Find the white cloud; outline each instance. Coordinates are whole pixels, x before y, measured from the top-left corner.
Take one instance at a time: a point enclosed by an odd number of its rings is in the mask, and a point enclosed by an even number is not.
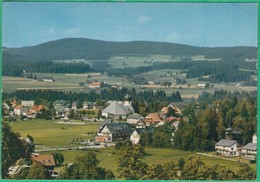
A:
[[[52,27],[51,28],[50,27],[48,31],[50,34],[54,34],[54,28]]]
[[[143,24],[149,22],[152,18],[149,16],[143,15],[145,16],[141,16],[137,18],[136,22],[140,24]]]
[[[173,32],[171,33],[167,36],[165,40],[168,42],[179,42],[181,39],[181,35],[180,34],[176,32]]]
[[[65,36],[66,35],[71,35],[69,36],[73,35],[76,35],[80,33],[81,31],[81,29],[79,28],[70,28],[72,29],[68,29],[64,31]]]

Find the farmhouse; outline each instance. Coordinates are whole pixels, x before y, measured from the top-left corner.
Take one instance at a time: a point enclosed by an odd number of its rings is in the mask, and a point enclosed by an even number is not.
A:
[[[21,105],[27,107],[33,107],[34,105],[34,101],[21,101]]]
[[[197,87],[201,89],[205,89],[206,88],[206,84],[202,83],[200,84],[198,84]]]
[[[135,125],[139,122],[137,121],[144,120],[144,117],[136,113],[132,114],[130,114],[127,118],[127,122],[132,125]]]
[[[132,129],[130,125],[127,123],[107,123],[102,126],[98,132],[98,136],[94,139],[98,142],[106,142],[119,141],[123,141],[130,137],[131,132],[132,134]]]
[[[82,104],[84,110],[85,109],[95,109],[94,106],[95,105],[91,102],[84,101]]]
[[[163,107],[161,110],[162,113],[167,114],[170,107],[171,108],[174,110],[175,114],[179,115],[180,114],[182,113],[180,109],[176,106],[172,104],[168,105],[167,107]]]
[[[255,160],[257,155],[257,137],[255,133],[253,136],[252,142],[242,147],[241,155],[245,158]]]
[[[36,114],[42,110],[44,108],[46,108],[42,105],[32,105],[35,103],[32,101],[22,101],[22,104],[20,105],[15,106],[14,110],[14,114],[18,116],[19,116],[23,115],[28,117],[29,118],[35,118]]]
[[[146,128],[146,122],[145,124],[144,120],[139,120],[136,125],[136,128]]]
[[[36,154],[35,154],[36,153],[32,154],[31,158],[33,161],[38,163],[42,165],[50,171],[53,171],[56,164],[55,165],[55,161],[53,155]]]
[[[131,141],[133,145],[138,144],[141,137],[141,133],[146,129],[140,128],[139,129],[135,129],[130,135],[130,141]]]
[[[47,77],[43,77],[42,80],[44,82],[53,82],[54,81],[53,77],[51,77],[45,76]]]
[[[221,139],[223,140],[221,140],[215,144],[215,149],[217,153],[228,156],[238,156],[239,154],[238,150],[237,149],[237,141],[233,140]]]
[[[133,113],[132,108],[132,106],[127,105],[127,106],[119,104],[119,102],[115,101],[114,100],[111,104],[102,111],[102,116],[106,118],[117,119],[121,118],[124,119],[126,118],[128,114]]]
[[[14,114],[18,116],[19,116],[24,112],[23,107],[22,105],[18,105],[16,106],[15,106],[14,110]]]
[[[76,110],[77,108],[77,101],[74,101],[72,104],[72,105],[71,109]]]
[[[89,88],[95,89],[96,88],[100,88],[101,87],[101,83],[99,82],[93,82],[89,84]]]
[[[161,115],[158,113],[151,113],[147,115],[144,120],[146,124],[146,126],[156,125],[161,122],[163,122]]]

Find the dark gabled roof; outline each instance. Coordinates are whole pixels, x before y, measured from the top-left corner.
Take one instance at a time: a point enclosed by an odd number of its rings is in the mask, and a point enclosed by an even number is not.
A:
[[[223,140],[221,140],[214,145],[218,146],[222,146],[229,147],[238,142],[234,140],[221,139]]]
[[[255,143],[248,143],[248,144],[242,147],[242,149],[244,149],[256,151],[257,149],[257,144]]]
[[[135,119],[144,118],[142,116],[136,113],[132,114],[131,114],[126,118],[129,119]]]
[[[129,135],[132,131],[132,129],[130,125],[130,124],[126,123],[108,123],[104,125],[101,129],[102,130],[106,125],[107,127],[112,134],[123,133],[121,132],[125,133],[129,133]]]

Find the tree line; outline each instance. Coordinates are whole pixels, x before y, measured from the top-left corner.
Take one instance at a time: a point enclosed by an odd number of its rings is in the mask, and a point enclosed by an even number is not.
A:
[[[22,77],[24,72],[32,72],[51,73],[83,73],[90,72],[91,70],[90,66],[88,64],[80,63],[58,63],[50,61],[45,61],[47,62],[38,62],[34,63],[30,62],[24,62],[24,64],[17,64],[15,65],[8,62],[3,62],[3,70],[2,72],[3,76],[9,76]]]
[[[120,89],[114,88],[110,88],[106,89],[102,89],[99,94],[92,90],[88,93],[67,92],[47,90],[18,90],[14,92],[10,93],[2,93],[3,100],[8,100],[12,98],[15,98],[19,100],[34,100],[36,104],[42,104],[46,106],[50,109],[54,108],[52,105],[54,101],[59,100],[64,100],[70,103],[76,101],[79,106],[81,105],[83,101],[96,102],[97,106],[103,105],[107,100],[115,100],[119,101],[121,100],[125,100],[125,96],[128,95],[132,101],[133,106],[136,112],[141,112],[139,113],[145,114],[148,112],[156,112],[163,107],[170,102],[181,102],[182,100],[180,92],[176,91],[177,92],[173,91],[171,95],[167,96],[165,91],[160,90],[156,91],[148,90],[137,92],[134,88],[132,89],[124,88]]]
[[[77,157],[74,162],[71,166],[66,165],[61,172],[59,179],[105,179],[109,180],[113,179],[128,180],[251,180],[256,178],[256,174],[254,170],[247,164],[240,164],[240,165],[237,171],[233,171],[225,166],[217,164],[212,166],[206,165],[202,160],[202,159],[196,156],[190,156],[186,158],[188,159],[181,158],[176,162],[172,161],[162,164],[155,164],[149,165],[144,162],[144,158],[147,154],[143,147],[139,145],[132,146],[128,146],[122,147],[115,152],[116,156],[117,168],[117,175],[113,174],[113,172],[104,168],[98,166],[99,161],[98,161],[94,152],[90,151],[84,155]]]
[[[210,77],[206,80],[213,83],[218,82],[229,82],[246,81],[250,80],[250,75],[255,74],[256,64],[251,62],[246,62],[240,59],[228,59],[227,58],[217,61],[194,61],[190,60],[177,62],[159,63],[149,66],[135,67],[137,68],[111,69],[107,70],[107,75],[123,76],[127,76],[131,80],[138,77],[137,75],[145,72],[163,69],[179,69],[186,70],[186,78],[195,78],[204,76],[209,75]],[[242,68],[253,70],[252,72],[239,70]],[[141,82],[145,82],[142,79]]]

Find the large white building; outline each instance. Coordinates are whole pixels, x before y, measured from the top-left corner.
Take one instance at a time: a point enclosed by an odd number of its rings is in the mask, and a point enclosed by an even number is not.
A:
[[[114,119],[119,119],[121,117],[122,119],[126,119],[127,115],[133,113],[134,113],[134,111],[131,105],[128,104],[130,103],[124,104],[124,102],[120,103],[116,101],[113,101],[111,104],[102,111],[102,117]]]
[[[252,140],[252,142],[247,144],[248,145],[243,146],[242,149],[241,153],[243,157],[244,156],[246,158],[250,159],[255,160],[257,155],[257,136],[258,135],[254,134]]]
[[[217,153],[228,156],[239,156],[239,153],[237,149],[237,141],[233,140],[221,139],[223,140],[221,140],[215,144],[215,149]]]

